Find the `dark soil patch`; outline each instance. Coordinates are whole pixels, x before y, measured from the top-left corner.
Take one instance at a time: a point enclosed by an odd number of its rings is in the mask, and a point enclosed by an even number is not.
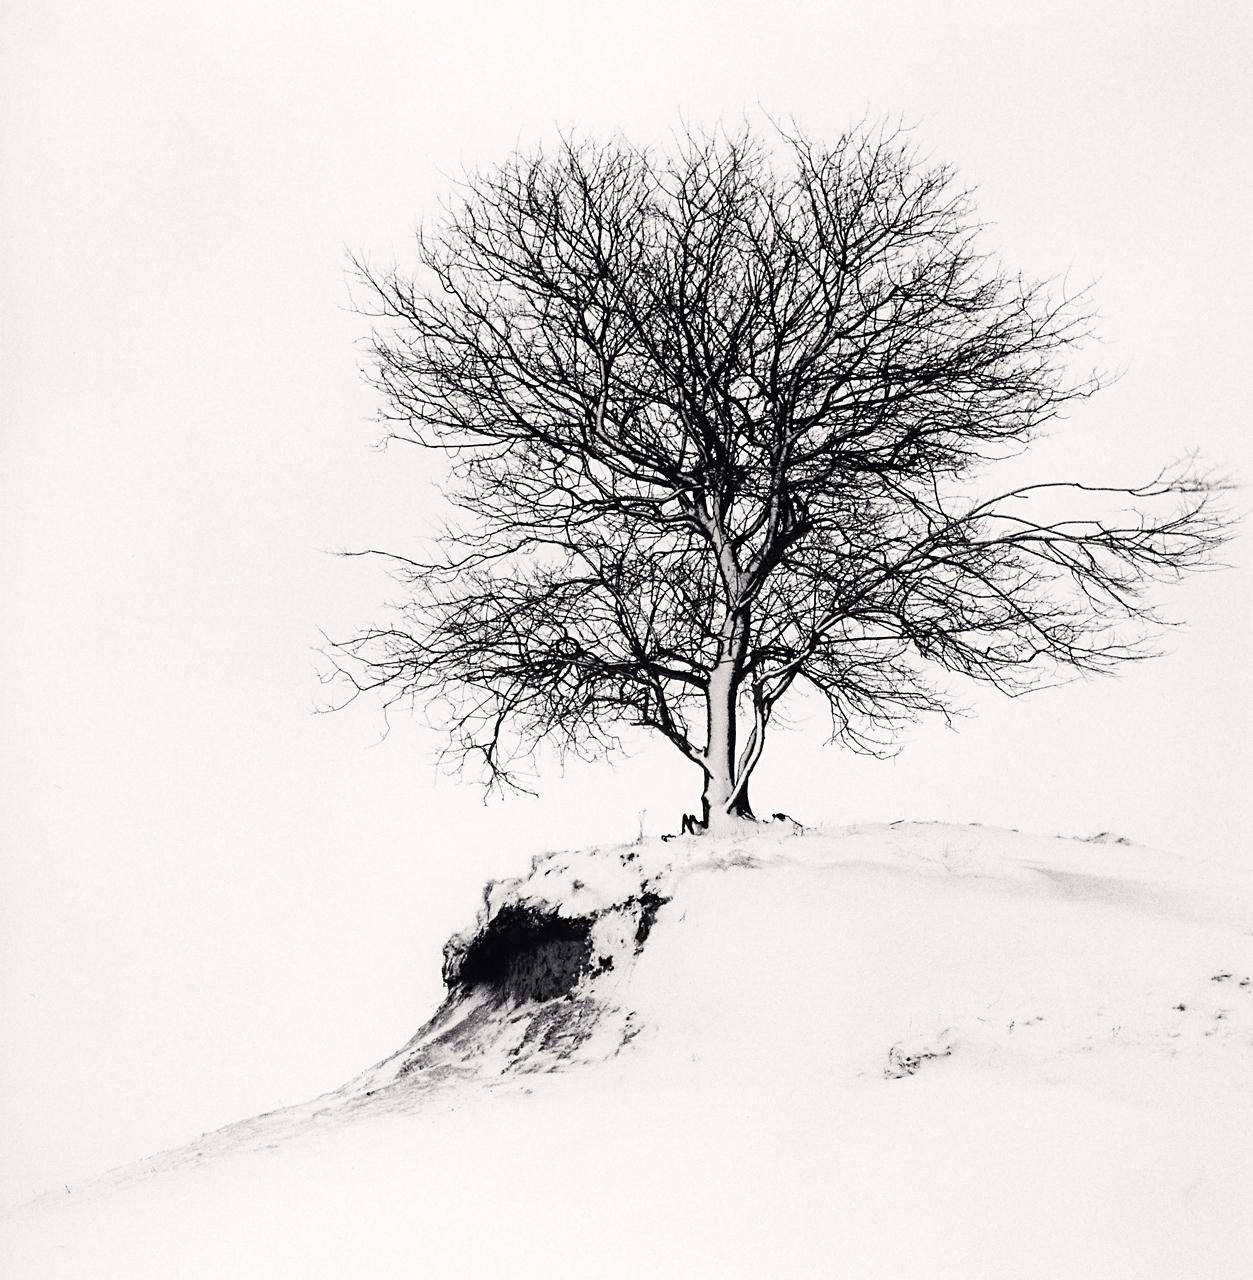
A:
[[[590,967],[592,916],[565,917],[523,905],[510,905],[502,908],[447,968],[444,977],[450,990],[463,993],[482,987],[518,1001],[545,1001],[570,993]]]

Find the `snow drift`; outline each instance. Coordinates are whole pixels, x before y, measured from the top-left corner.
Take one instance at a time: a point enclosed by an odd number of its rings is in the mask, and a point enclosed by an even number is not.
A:
[[[571,1276],[1130,1277],[1237,1277],[1253,1268],[1253,885],[1241,872],[1100,838],[1070,841],[975,827],[905,824],[798,836],[770,826],[734,839],[685,838],[540,858],[526,877],[490,886],[475,923],[445,948],[446,1001],[406,1046],[330,1096],[239,1125],[9,1217],[0,1259],[12,1277],[513,1275]]]

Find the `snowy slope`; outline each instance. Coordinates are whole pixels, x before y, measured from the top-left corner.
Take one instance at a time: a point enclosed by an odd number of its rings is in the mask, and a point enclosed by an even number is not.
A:
[[[1238,1277],[1253,1274],[1253,881],[1237,871],[1116,842],[1040,838],[987,828],[913,824],[798,835],[770,826],[749,839],[657,841],[540,859],[527,878],[490,887],[477,920],[445,952],[449,1000],[409,1044],[331,1096],[228,1129],[105,1180],[10,1215],[0,1245],[0,1272],[13,1277],[689,1276],[1012,1277]]]

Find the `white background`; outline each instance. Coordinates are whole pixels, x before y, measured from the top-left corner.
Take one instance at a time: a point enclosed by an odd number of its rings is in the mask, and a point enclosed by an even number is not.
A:
[[[346,251],[404,261],[411,231],[458,172],[569,126],[662,142],[681,121],[733,123],[761,108],[831,134],[867,113],[912,123],[926,152],[960,167],[1008,264],[1097,286],[1103,363],[1125,372],[1045,448],[1074,477],[1138,479],[1189,448],[1246,481],[1253,476],[1248,380],[1253,282],[1248,209],[1253,190],[1253,32],[1244,0],[1229,3],[687,4],[157,3],[8,0],[0,75],[3,164],[2,506],[0,1003],[3,1199],[19,1198],[337,1084],[405,1039],[438,1000],[441,941],[472,916],[485,877],[516,872],[539,850],[669,829],[695,800],[696,778],[661,746],[612,765],[546,774],[542,799],[496,802],[435,775],[421,724],[401,720],[382,744],[377,710],[315,716],[318,628],[341,634],[378,616],[391,584],[335,548],[404,545],[423,529],[436,465],[413,450],[376,451],[375,401],[358,373],[366,322],[347,309]],[[818,720],[772,742],[753,789],[757,804],[817,823],[940,817],[1080,835],[1110,829],[1142,841],[1251,866],[1250,646],[1253,576],[1244,539],[1229,549],[1234,568],[1173,592],[1167,656],[1110,679],[1008,702],[978,695],[958,729],[920,728],[890,764],[822,750]]]

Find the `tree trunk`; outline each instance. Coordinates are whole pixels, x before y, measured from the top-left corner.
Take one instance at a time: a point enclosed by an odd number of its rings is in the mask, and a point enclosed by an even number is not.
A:
[[[705,784],[702,799],[702,823],[707,832],[722,833],[736,829],[739,823],[753,818],[749,803],[747,781],[732,801],[736,778],[736,724],[737,674],[735,661],[728,658],[719,663],[710,674],[707,692],[708,737],[704,760]]]
[[[732,788],[730,784],[707,775],[705,787],[702,797],[702,827],[713,833],[729,833],[738,829],[740,823],[755,820],[747,795],[747,786],[741,789],[728,811],[726,797]]]

